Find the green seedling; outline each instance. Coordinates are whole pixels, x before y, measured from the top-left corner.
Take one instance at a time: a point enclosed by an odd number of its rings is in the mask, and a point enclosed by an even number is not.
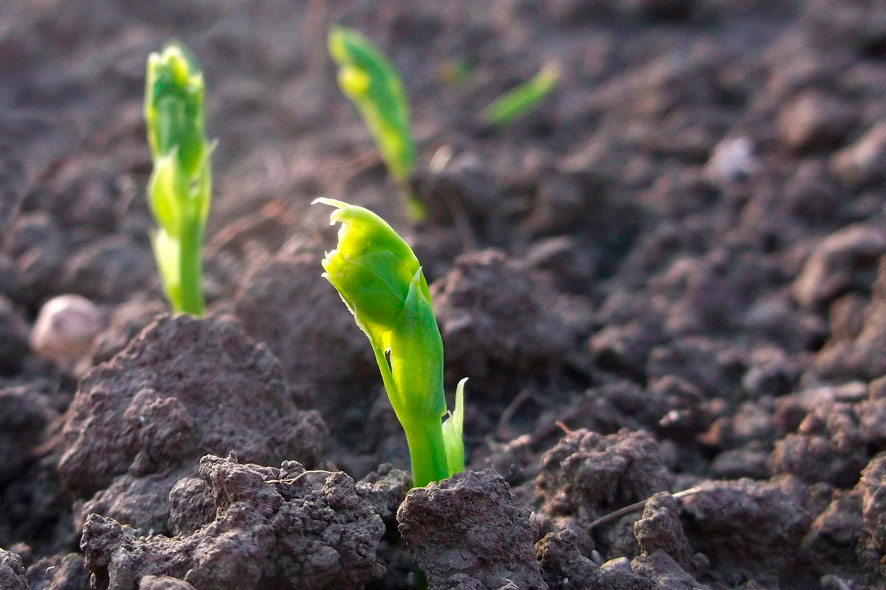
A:
[[[408,191],[407,184],[415,162],[415,147],[410,133],[408,104],[402,80],[391,63],[372,42],[356,30],[343,27],[332,27],[328,36],[329,53],[338,65],[338,82],[342,91],[356,106],[373,136],[383,159],[390,173],[407,195],[407,204],[415,217],[422,218],[426,215],[420,202]]]
[[[443,386],[443,345],[433,310],[427,283],[415,254],[403,239],[381,218],[367,209],[331,199],[317,199],[321,203],[337,208],[331,215],[331,223],[341,223],[336,249],[326,254],[322,263],[324,275],[335,288],[354,316],[357,324],[369,339],[392,407],[405,432],[411,458],[414,486],[419,487],[448,477],[464,469],[464,449],[462,437],[464,379],[458,384],[454,412],[442,423],[447,410]]]
[[[517,118],[526,114],[535,108],[556,86],[560,73],[559,66],[553,62],[549,62],[532,78],[501,96],[490,104],[484,111],[484,118],[487,123],[496,126],[505,125]]]
[[[202,241],[210,203],[211,187],[210,156],[213,148],[204,135],[204,88],[203,75],[193,57],[180,45],[170,44],[160,53],[153,53],[148,57],[144,113],[153,162],[153,168],[148,187],[149,206],[158,227],[152,234],[153,249],[166,296],[173,310],[199,316],[203,314],[204,308],[202,285]]]

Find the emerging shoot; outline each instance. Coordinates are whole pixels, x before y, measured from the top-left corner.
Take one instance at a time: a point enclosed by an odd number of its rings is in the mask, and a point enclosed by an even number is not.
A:
[[[484,111],[484,117],[487,123],[496,126],[502,126],[528,113],[540,103],[556,86],[560,73],[559,66],[553,62],[549,62],[532,78],[501,96],[490,104]]]
[[[152,234],[153,249],[166,296],[173,310],[199,316],[203,314],[204,308],[202,285],[202,240],[210,203],[211,183],[210,157],[212,149],[204,134],[204,90],[203,75],[191,54],[179,44],[168,44],[161,53],[152,53],[148,59],[144,111],[148,137],[154,165],[148,188],[149,207],[158,226]]]
[[[343,27],[333,27],[328,34],[328,47],[330,55],[338,65],[338,82],[342,91],[356,106],[374,138],[380,153],[391,175],[407,196],[407,204],[414,217],[423,218],[425,214],[423,206],[408,190],[407,184],[415,162],[415,148],[410,132],[408,103],[402,80],[392,64],[374,44],[357,30]]]
[[[448,477],[464,469],[464,450],[462,436],[464,379],[457,387],[455,410],[444,423],[442,419],[447,412],[443,386],[443,352],[442,341],[433,310],[428,286],[418,261],[410,247],[384,220],[365,208],[330,199],[316,201],[337,208],[331,215],[331,223],[341,223],[337,248],[327,254],[322,263],[325,277],[336,289],[370,342],[392,407],[405,432],[412,462],[413,485],[419,487]]]

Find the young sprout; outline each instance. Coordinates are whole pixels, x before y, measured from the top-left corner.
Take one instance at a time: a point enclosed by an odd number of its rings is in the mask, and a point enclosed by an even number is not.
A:
[[[484,117],[487,123],[496,126],[501,126],[506,124],[530,111],[555,88],[560,74],[559,66],[553,62],[547,62],[534,77],[501,96],[491,103],[484,111]]]
[[[148,59],[144,111],[148,137],[154,165],[148,188],[149,205],[158,227],[152,234],[153,249],[165,292],[173,310],[199,316],[203,314],[202,269],[201,245],[210,202],[211,184],[210,158],[212,147],[204,135],[204,90],[203,75],[191,54],[180,45],[170,44],[160,53],[151,53]]]
[[[341,223],[336,249],[326,254],[322,263],[324,275],[336,289],[370,342],[392,407],[405,432],[412,462],[413,485],[419,487],[448,477],[464,469],[464,450],[462,438],[464,379],[457,387],[455,410],[445,422],[440,422],[447,412],[443,386],[443,345],[433,310],[428,286],[416,256],[403,239],[382,219],[367,209],[331,199],[317,199],[321,203],[337,208],[331,215],[331,223]]]
[[[403,84],[395,68],[372,42],[356,30],[343,27],[333,27],[328,34],[328,48],[330,54],[339,67],[338,82],[342,91],[357,107],[374,138],[383,159],[390,173],[407,195],[407,204],[414,216],[422,219],[425,215],[423,206],[406,188],[415,160],[415,147],[410,133],[408,104]]]

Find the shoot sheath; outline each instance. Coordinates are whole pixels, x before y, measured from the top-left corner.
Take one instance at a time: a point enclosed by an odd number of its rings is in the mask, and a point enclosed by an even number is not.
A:
[[[532,78],[501,96],[490,104],[484,111],[484,116],[487,123],[496,126],[502,126],[527,113],[537,106],[556,86],[560,73],[559,67],[554,62],[549,62]]]
[[[317,199],[322,203],[336,208],[331,217],[332,223],[341,223],[337,248],[327,254],[323,261],[324,275],[336,289],[370,342],[392,407],[405,432],[410,451],[414,486],[423,486],[447,477],[464,469],[464,451],[462,435],[464,381],[459,384],[455,412],[443,423],[442,419],[447,412],[443,387],[443,346],[433,309],[427,283],[417,259],[411,249],[385,221],[367,209],[330,199]]]
[[[148,188],[149,205],[158,227],[152,235],[153,248],[166,296],[173,310],[199,316],[204,312],[202,285],[202,243],[211,194],[210,154],[213,148],[204,135],[204,87],[202,73],[187,52],[180,45],[170,44],[160,53],[152,53],[148,60],[144,112],[148,137],[154,165]]]

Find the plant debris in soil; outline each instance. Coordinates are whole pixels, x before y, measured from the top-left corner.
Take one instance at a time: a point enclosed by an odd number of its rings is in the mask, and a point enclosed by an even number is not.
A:
[[[638,589],[851,590],[886,587],[886,14],[881,1],[511,0],[389,3],[85,0],[76,2],[5,0],[0,15],[0,590],[178,590],[344,588]],[[365,206],[392,222],[424,264],[446,352],[446,392],[469,376],[464,418],[467,472],[410,492],[407,444],[389,407],[370,350],[332,288],[321,279],[320,259],[336,242],[325,213],[308,205],[320,195]],[[205,319],[168,314],[152,256],[146,187],[152,164],[142,117],[145,58],[175,37],[198,55],[206,76],[207,137],[219,140],[213,156],[214,188],[204,250]],[[338,89],[325,38],[333,24],[356,28],[378,45],[404,79],[417,155],[409,190],[427,209],[424,222],[411,220],[357,111]],[[547,62],[559,66],[557,87],[523,116],[493,129],[481,117],[492,100],[531,77]]]

